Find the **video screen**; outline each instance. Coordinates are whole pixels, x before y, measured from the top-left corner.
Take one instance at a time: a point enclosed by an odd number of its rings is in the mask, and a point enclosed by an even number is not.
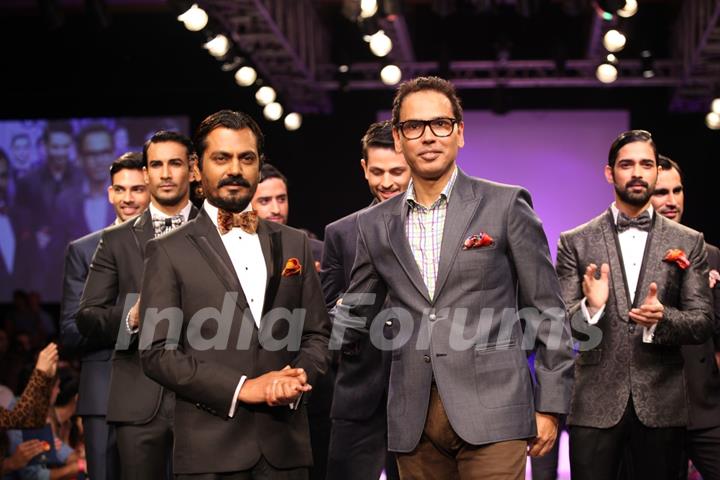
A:
[[[37,292],[43,302],[58,302],[61,298],[63,266],[66,246],[71,241],[111,225],[115,220],[114,210],[108,200],[107,189],[110,184],[109,167],[116,158],[129,151],[141,151],[143,143],[155,132],[162,129],[189,133],[189,118],[182,116],[164,117],[99,118],[0,120],[0,302],[10,302],[15,289]]]

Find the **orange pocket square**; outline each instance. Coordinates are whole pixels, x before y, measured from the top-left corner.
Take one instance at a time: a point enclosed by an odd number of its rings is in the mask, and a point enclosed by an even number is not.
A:
[[[297,258],[292,258],[288,259],[282,272],[282,277],[287,277],[297,275],[302,272],[302,266]]]

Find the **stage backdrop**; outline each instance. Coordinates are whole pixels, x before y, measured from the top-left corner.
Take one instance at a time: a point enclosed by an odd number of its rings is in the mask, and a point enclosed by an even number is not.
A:
[[[617,135],[629,127],[629,114],[625,111],[516,111],[503,115],[482,111],[465,111],[464,115],[465,131],[465,146],[459,151],[458,164],[467,174],[498,182],[519,185],[531,192],[535,209],[542,220],[554,259],[560,232],[581,224],[608,208],[613,199],[612,187],[606,183],[603,171],[610,145]],[[379,112],[378,119],[390,118],[390,112]]]
[[[130,151],[141,151],[144,141],[160,128],[188,133],[188,117],[181,117],[93,118],[54,120],[14,120],[0,121],[0,156],[9,161],[0,160],[0,302],[8,302],[14,289],[38,291],[43,301],[55,302],[60,300],[65,247],[68,242],[108,225],[114,221],[115,215],[103,191],[110,185],[109,166],[120,154]]]

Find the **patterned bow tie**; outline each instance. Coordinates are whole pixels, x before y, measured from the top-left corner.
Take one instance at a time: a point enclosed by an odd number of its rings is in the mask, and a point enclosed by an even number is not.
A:
[[[650,232],[652,221],[649,213],[646,211],[639,216],[632,219],[623,213],[619,213],[617,220],[617,231],[621,233],[631,228],[636,228],[643,231]]]
[[[170,217],[165,217],[153,216],[152,219],[154,230],[154,236],[157,237],[164,234],[168,233],[176,228],[180,226],[184,223],[184,218],[182,214],[180,214]]]
[[[239,227],[247,233],[252,234],[256,233],[258,221],[257,213],[253,211],[248,211],[237,213],[228,212],[218,208],[218,229],[223,236],[235,227]]]

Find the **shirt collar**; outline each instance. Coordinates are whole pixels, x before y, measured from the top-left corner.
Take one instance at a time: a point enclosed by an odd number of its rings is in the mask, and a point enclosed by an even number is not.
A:
[[[209,216],[212,222],[217,229],[218,223],[217,225],[218,219],[218,207],[213,205],[206,199],[203,204],[203,208]],[[247,207],[242,211],[245,212],[252,211],[252,204],[248,203]]]
[[[617,223],[617,219],[620,212],[619,211],[617,207],[615,202],[614,201],[611,205],[611,211],[613,216],[613,220],[616,225]],[[639,213],[638,216],[645,212],[649,214],[651,219],[653,218],[654,212],[653,206],[650,204],[647,209],[642,212]]]
[[[456,165],[453,172],[451,177],[446,185],[443,189],[441,193],[439,198],[429,207],[432,208],[437,205],[440,200],[445,199],[446,203],[448,201],[458,174],[458,169]],[[405,201],[409,204],[410,208],[420,204],[416,200],[414,194],[414,184],[412,179],[411,179],[406,192]]]
[[[172,216],[164,213],[154,206],[152,202],[149,205],[150,214],[152,218],[168,218]],[[189,200],[183,209],[178,213],[183,216],[183,222],[187,222],[189,219],[189,217],[192,206],[191,202]]]

